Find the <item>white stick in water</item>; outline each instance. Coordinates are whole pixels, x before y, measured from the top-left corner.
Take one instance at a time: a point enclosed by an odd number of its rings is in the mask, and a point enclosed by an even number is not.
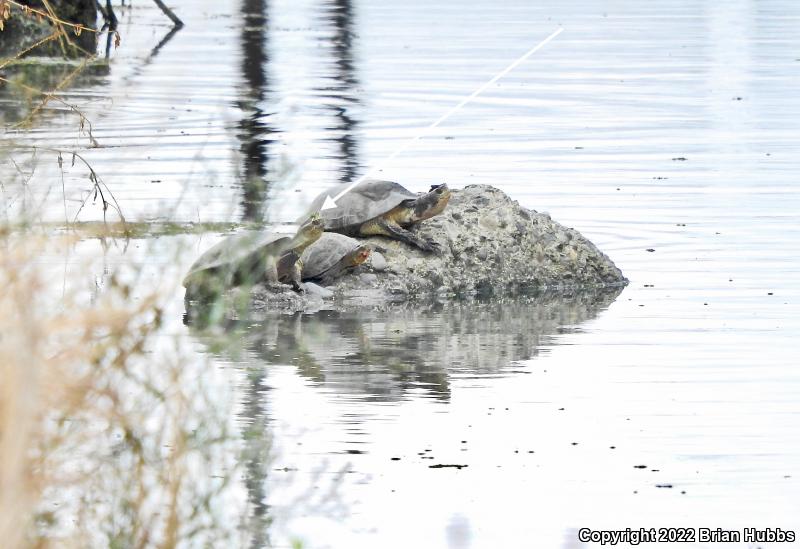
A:
[[[559,28],[545,39],[509,65],[503,70],[462,100],[456,105],[389,156],[383,160],[380,166],[396,157],[410,148],[418,141],[477,96],[524,61],[552,40],[562,32],[564,28]],[[373,167],[360,177],[356,179],[334,197],[327,196],[321,209],[337,208],[336,201],[365,179],[378,170],[378,167]]]

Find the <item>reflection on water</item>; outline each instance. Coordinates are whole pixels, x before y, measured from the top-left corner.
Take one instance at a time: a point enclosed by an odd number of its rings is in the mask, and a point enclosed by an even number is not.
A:
[[[264,0],[245,0],[242,5],[242,26],[241,35],[242,53],[241,66],[244,79],[241,91],[243,97],[236,103],[242,112],[238,136],[241,142],[242,164],[242,220],[262,222],[266,214],[266,202],[273,183],[280,185],[285,174],[280,163],[274,161],[279,149],[275,146],[286,139],[281,135],[288,130],[282,126],[277,104],[280,99],[274,91],[276,85],[270,81],[271,48],[281,47],[280,40],[275,45],[270,43],[275,23],[270,17],[271,6]],[[335,160],[337,165],[335,170],[342,182],[355,178],[359,163],[356,135],[358,122],[351,111],[358,103],[356,69],[352,52],[354,16],[352,3],[348,0],[335,0],[328,2],[320,2],[316,16],[328,36],[321,60],[313,59],[323,64],[325,69],[298,84],[308,89],[299,91],[303,98],[299,104],[294,104],[295,98],[291,98],[292,109],[311,117],[320,119],[321,131],[318,141],[322,143],[331,142],[339,149],[321,156]]]
[[[148,1],[119,13],[123,41],[108,65],[93,65],[59,96],[85,110],[101,146],[82,151],[114,192],[129,219],[187,223],[296,218],[313,195],[383,159],[560,24],[566,31],[416,147],[385,168],[384,176],[420,190],[432,181],[493,184],[528,206],[581,231],[614,259],[632,280],[623,298],[580,331],[614,296],[533,302],[449,304],[437,308],[248,318],[232,321],[228,334],[193,329],[207,353],[222,363],[244,362],[237,413],[246,454],[242,461],[255,545],[286,540],[276,535],[279,512],[292,512],[294,499],[275,497],[277,482],[265,456],[274,444],[287,455],[279,465],[306,472],[341,456],[359,461],[335,464],[356,471],[341,492],[353,504],[330,537],[307,522],[302,529],[314,542],[350,547],[433,546],[514,547],[574,547],[574,527],[600,521],[615,527],[681,523],[688,516],[739,529],[747,520],[798,517],[798,289],[798,140],[800,104],[796,89],[799,3],[789,0],[700,3],[679,0],[624,2],[414,2],[335,0],[173,0],[187,26],[165,37],[163,14]],[[85,170],[65,165],[65,201],[55,158],[40,156],[32,177],[30,159],[0,162],[4,218],[33,211],[51,222],[73,217],[88,188]],[[53,102],[31,134],[10,136],[23,145],[76,146],[76,118]],[[42,88],[60,80],[71,67],[29,65],[2,69]],[[29,112],[8,87],[1,87],[0,111],[7,123]],[[470,463],[467,469],[430,471],[417,452],[429,448],[446,463]],[[299,184],[278,185],[282,154],[303,174]],[[177,281],[208,242],[194,237],[192,254],[174,276]],[[149,265],[172,265],[172,256],[161,251],[140,260]],[[102,208],[84,208],[80,220],[102,219]],[[384,509],[407,509],[407,520],[396,521]],[[614,523],[623,508],[629,524]]]
[[[351,111],[358,103],[358,96],[356,88],[359,84],[353,57],[354,12],[351,0],[334,0],[330,2],[320,2],[323,19],[334,29],[330,41],[332,53],[334,57],[332,64],[334,68],[329,77],[325,78],[326,82],[316,90],[325,107],[333,113],[336,122],[326,128],[328,134],[339,146],[339,154],[335,156],[341,164],[339,171],[340,181],[344,183],[355,178],[360,165],[356,135],[358,123]]]
[[[547,294],[533,297],[485,302],[478,301],[437,303],[428,307],[398,306],[389,309],[345,312],[321,311],[313,314],[275,315],[255,314],[246,318],[227,321],[222,335],[219,327],[194,332],[216,352],[234,358],[246,353],[245,363],[258,370],[271,364],[294,365],[300,374],[319,385],[343,394],[365,395],[368,401],[393,401],[404,398],[408,390],[420,389],[437,398],[447,400],[450,396],[450,377],[509,375],[515,362],[536,357],[543,346],[555,344],[552,336],[580,330],[580,324],[593,318],[612,303],[621,290],[616,288],[562,296]]]
[[[245,0],[242,5],[242,28],[241,32],[242,54],[241,68],[244,79],[242,98],[239,103],[243,116],[239,125],[243,164],[242,177],[243,194],[242,199],[242,218],[247,221],[261,221],[264,214],[264,203],[267,192],[265,180],[268,170],[268,149],[270,137],[274,130],[265,122],[266,116],[264,109],[268,91],[267,66],[269,60],[267,51],[268,7],[266,0]]]
[[[250,313],[212,326],[189,325],[194,337],[203,343],[208,353],[226,362],[239,364],[246,378],[241,388],[241,408],[238,414],[244,446],[243,459],[244,481],[251,510],[246,522],[252,548],[267,546],[271,522],[268,486],[278,486],[281,481],[267,480],[271,465],[271,438],[275,429],[271,423],[270,404],[276,395],[271,378],[274,366],[292,368],[316,388],[370,404],[392,403],[425,395],[443,403],[450,401],[452,379],[505,377],[528,373],[529,365],[516,365],[517,361],[530,360],[558,342],[555,337],[568,333],[579,333],[581,324],[594,318],[614,301],[622,289],[615,288],[562,296],[550,294],[496,301],[458,301],[419,306],[392,305],[386,310],[321,311],[311,314]],[[470,539],[469,519],[455,515],[447,528],[447,539],[451,547],[466,547]],[[299,499],[313,501],[321,472],[316,473],[313,488]],[[364,454],[363,444],[346,448],[347,455]],[[288,512],[293,515],[298,509],[297,499]],[[304,488],[306,480],[294,481]],[[314,513],[326,513],[318,508]]]
[[[267,481],[271,444],[271,437],[264,399],[266,392],[266,371],[259,368],[248,368],[245,373],[246,378],[241,387],[241,410],[238,415],[243,441],[243,448],[241,460],[244,471],[243,478],[250,510],[246,519],[246,528],[251,540],[250,546],[255,549],[270,546],[268,531],[271,520],[267,503]]]

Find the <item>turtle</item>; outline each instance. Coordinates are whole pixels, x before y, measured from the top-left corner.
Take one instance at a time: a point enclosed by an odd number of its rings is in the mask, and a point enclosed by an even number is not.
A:
[[[301,257],[302,267],[302,280],[318,280],[322,286],[328,285],[337,277],[365,262],[370,255],[371,249],[357,240],[341,234],[325,232],[318,240],[306,248]]]
[[[264,281],[271,284],[290,283],[296,291],[301,289],[301,265],[298,260],[305,249],[319,238],[323,231],[323,222],[319,216],[313,216],[300,227],[294,236],[267,231],[247,231],[230,236],[209,249],[196,260],[183,281],[183,286],[187,288],[187,295],[199,297],[212,297],[220,294],[229,288],[242,285],[251,285]]]
[[[446,184],[432,185],[429,193],[415,194],[396,182],[372,179],[365,179],[336,200],[336,208],[321,209],[329,196],[335,196],[347,188],[347,184],[342,184],[317,196],[311,205],[309,214],[319,213],[325,222],[325,230],[344,234],[350,236],[362,236],[381,235],[398,240],[428,252],[438,251],[438,244],[431,240],[423,239],[406,229],[414,224],[434,216],[442,212],[451,196],[450,190]]]

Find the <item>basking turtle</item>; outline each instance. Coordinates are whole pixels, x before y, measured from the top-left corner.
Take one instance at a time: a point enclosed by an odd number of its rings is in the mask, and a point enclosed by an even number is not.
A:
[[[286,235],[263,231],[249,231],[230,236],[206,251],[192,266],[184,279],[183,284],[187,289],[187,294],[199,297],[213,297],[232,287],[242,285],[252,285],[262,281],[275,284],[280,283],[290,283],[296,290],[300,290],[301,274],[301,266],[298,261],[305,248],[317,240],[323,232],[323,223],[319,216],[314,216],[300,227],[294,236]]]
[[[337,277],[365,262],[371,253],[370,248],[347,236],[335,233],[326,232],[315,242],[306,248],[301,257],[302,267],[302,280],[318,280],[323,285],[328,285]]]
[[[383,235],[406,243],[426,251],[437,251],[438,245],[433,241],[423,239],[408,231],[407,227],[441,213],[452,195],[446,184],[432,186],[430,191],[419,195],[411,192],[396,182],[369,179],[361,182],[337,200],[335,208],[321,209],[328,196],[335,196],[345,188],[347,184],[343,184],[321,194],[312,202],[310,213],[319,212],[325,223],[325,230],[355,236]]]

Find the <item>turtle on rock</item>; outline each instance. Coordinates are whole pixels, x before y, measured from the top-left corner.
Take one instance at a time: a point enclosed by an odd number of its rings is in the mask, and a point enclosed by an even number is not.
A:
[[[438,251],[438,246],[434,241],[421,238],[408,230],[410,226],[439,214],[444,210],[451,196],[450,191],[446,184],[432,186],[429,192],[420,194],[413,193],[398,183],[384,180],[367,179],[361,182],[336,200],[336,207],[332,208],[322,209],[327,197],[335,196],[346,188],[348,183],[342,184],[318,196],[312,203],[309,214],[319,213],[324,221],[326,231],[331,231],[351,236],[362,236],[383,235],[400,241],[428,252]]]
[[[305,249],[319,239],[323,232],[323,220],[318,216],[313,216],[298,229],[294,236],[265,231],[248,231],[229,236],[208,250],[195,261],[183,281],[183,285],[187,290],[187,297],[194,299],[206,299],[218,296],[231,287],[266,282],[270,284],[287,283],[292,285],[295,290],[300,290],[302,265],[299,259]]]
[[[325,286],[331,284],[335,278],[363,264],[370,257],[371,249],[357,240],[341,234],[326,232],[315,242],[306,248],[301,257],[302,267],[302,279],[319,281],[321,285]]]

